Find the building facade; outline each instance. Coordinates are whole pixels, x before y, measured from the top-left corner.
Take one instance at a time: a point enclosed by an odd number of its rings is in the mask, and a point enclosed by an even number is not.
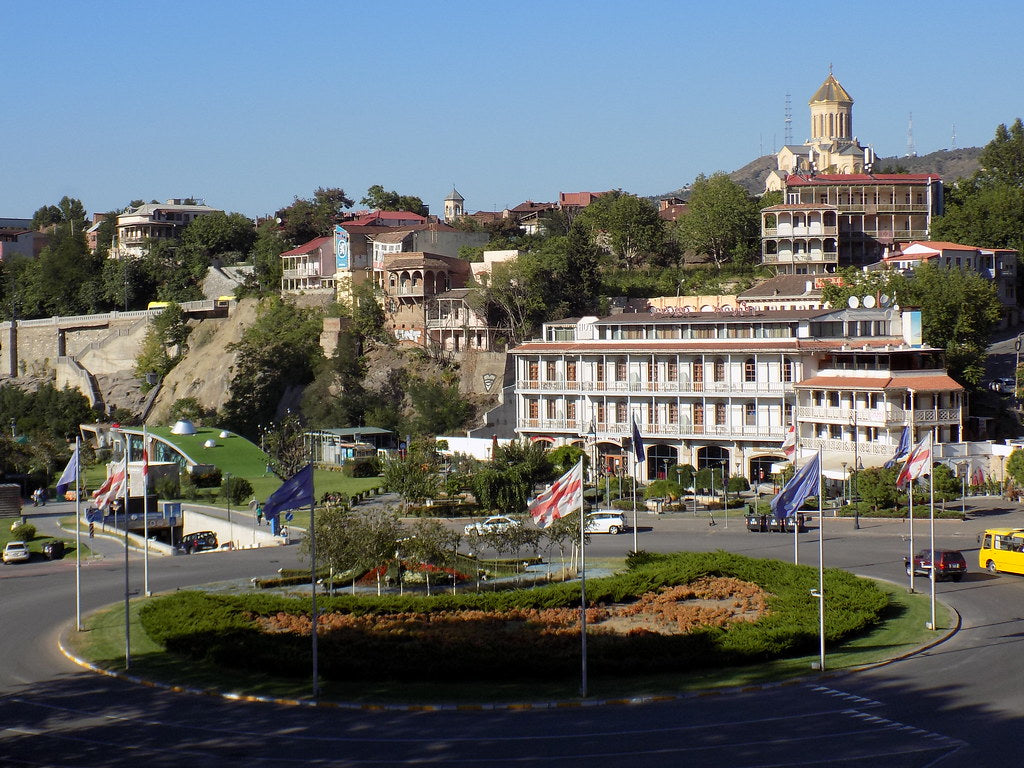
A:
[[[934,174],[789,174],[783,184],[784,204],[764,208],[761,213],[762,262],[786,274],[824,274],[848,266],[862,266],[879,262],[896,242],[928,239],[933,219],[943,212],[943,188],[941,178]]]
[[[181,199],[171,199],[163,203],[145,204],[117,216],[117,234],[115,247],[111,249],[116,258],[140,258],[145,254],[150,242],[163,241],[179,238],[182,230],[197,217],[224,211],[200,204],[190,204]]]
[[[675,464],[722,468],[728,474],[756,480],[770,475],[772,465],[785,460],[781,447],[789,425],[795,424],[801,457],[821,448],[827,474],[838,479],[847,468],[879,466],[892,457],[904,427],[912,426],[918,439],[929,429],[938,442],[959,441],[962,430],[963,389],[945,374],[941,351],[919,346],[919,314],[879,308],[832,310],[745,310],[672,316],[635,313],[546,323],[541,337],[514,348],[516,432],[521,437],[555,445],[576,444],[598,453],[598,467],[607,472],[629,471],[629,437],[634,419],[645,444],[646,461],[638,466],[641,481],[663,476]]]

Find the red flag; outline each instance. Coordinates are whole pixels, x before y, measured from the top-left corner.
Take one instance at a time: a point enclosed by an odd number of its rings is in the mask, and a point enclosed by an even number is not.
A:
[[[582,506],[583,496],[582,458],[574,467],[556,481],[546,490],[535,498],[528,506],[531,515],[539,528],[546,528],[555,520]]]
[[[901,489],[908,483],[922,476],[931,474],[932,454],[932,437],[930,433],[913,448],[897,479],[897,487]]]
[[[795,425],[790,425],[787,430],[785,438],[781,446],[781,449],[787,458],[791,459],[795,456],[796,442]]]

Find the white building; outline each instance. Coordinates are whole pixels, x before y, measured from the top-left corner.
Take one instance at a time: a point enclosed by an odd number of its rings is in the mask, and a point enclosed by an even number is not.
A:
[[[962,440],[963,389],[945,373],[942,351],[920,346],[920,312],[861,308],[837,310],[748,310],[662,314],[623,314],[546,323],[541,338],[526,342],[511,351],[515,358],[516,431],[520,436],[556,445],[577,444],[598,452],[601,469],[618,473],[630,451],[631,422],[634,418],[646,448],[646,462],[640,466],[641,479],[654,479],[676,464],[727,468],[728,473],[756,479],[785,457],[780,449],[788,426],[795,422],[801,456],[821,448],[827,474],[839,478],[846,468],[879,466],[893,456],[904,426],[913,424],[916,440],[930,430],[939,443]]]
[[[149,242],[174,239],[180,236],[182,230],[197,217],[224,211],[200,204],[187,204],[181,199],[171,199],[162,204],[156,203],[145,204],[117,216],[117,235],[114,253],[117,258],[139,258],[145,255]]]

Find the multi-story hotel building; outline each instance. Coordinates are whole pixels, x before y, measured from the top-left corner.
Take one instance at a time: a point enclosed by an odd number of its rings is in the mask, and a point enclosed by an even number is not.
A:
[[[893,456],[904,426],[912,426],[916,440],[930,430],[938,442],[962,440],[963,389],[945,373],[942,351],[920,346],[920,312],[878,307],[836,310],[744,310],[729,312],[660,312],[591,317],[546,323],[541,337],[514,348],[516,429],[519,436],[556,445],[578,444],[598,453],[601,470],[618,472],[628,452],[633,418],[645,443],[646,461],[638,466],[641,481],[658,477],[674,464],[724,468],[730,474],[756,479],[771,474],[771,465],[786,460],[781,448],[788,426],[795,423],[801,456],[821,448],[826,474],[839,480],[848,468],[879,466]]]

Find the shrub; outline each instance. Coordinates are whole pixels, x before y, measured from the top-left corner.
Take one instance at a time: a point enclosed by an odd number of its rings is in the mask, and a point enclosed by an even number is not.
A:
[[[381,475],[381,465],[379,460],[375,457],[369,458],[346,461],[342,468],[343,476],[347,477],[358,478],[375,477]]]
[[[221,495],[226,498],[232,503],[238,505],[242,505],[253,496],[253,488],[251,484],[247,479],[239,477],[227,477],[221,487]]]
[[[12,536],[14,540],[32,541],[36,535],[36,528],[34,524],[28,523],[19,523],[12,525],[11,530]]]
[[[192,480],[197,488],[216,488],[222,485],[222,472],[218,467],[204,466],[201,470],[196,466],[192,473]]]
[[[163,476],[156,479],[154,486],[157,496],[162,499],[178,498],[180,490],[179,485],[175,478],[168,476]]]
[[[494,680],[573,673],[579,636],[573,624],[580,596],[579,583],[561,583],[532,589],[477,593],[369,597],[342,595],[322,598],[321,673],[328,679]],[[625,574],[588,581],[589,610],[600,616],[608,605],[636,602],[641,596],[705,577],[728,577],[755,584],[767,594],[767,609],[757,621],[700,627],[687,634],[666,635],[638,630],[626,636],[598,631],[588,637],[591,667],[605,675],[686,671],[808,652],[816,647],[818,627],[817,603],[808,596],[817,585],[818,569],[718,552],[663,555],[640,552],[629,557]],[[256,594],[235,595],[180,592],[152,599],[140,610],[140,618],[148,634],[172,652],[191,658],[278,675],[306,675],[310,664],[308,599]],[[881,618],[889,599],[872,583],[839,570],[825,570],[829,615],[826,640],[831,643],[865,630]],[[564,621],[553,632],[531,619],[537,611],[552,611]],[[424,621],[444,626],[444,632],[431,634],[416,631]],[[284,632],[263,631],[268,623]],[[379,617],[369,623],[360,617]]]

